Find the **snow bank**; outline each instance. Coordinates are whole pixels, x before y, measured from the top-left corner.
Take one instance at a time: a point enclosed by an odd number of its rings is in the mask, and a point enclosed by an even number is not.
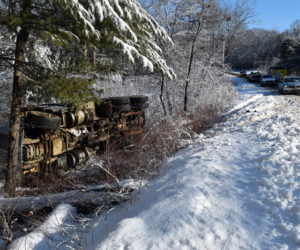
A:
[[[76,213],[75,208],[67,204],[60,204],[50,215],[46,221],[32,232],[23,237],[19,238],[9,245],[8,249],[15,250],[20,249],[45,249],[43,250],[51,249],[59,249],[62,244],[64,249],[70,248],[71,250],[76,240],[76,235],[72,235],[72,229],[74,226],[73,217]]]
[[[243,131],[244,133],[255,134],[264,146],[259,160],[252,162],[259,173],[257,197],[263,206],[270,214],[276,224],[273,229],[274,234],[271,238],[276,242],[282,243],[282,247],[288,247],[295,248],[300,247],[300,211],[299,207],[300,203],[300,185],[299,181],[300,173],[300,157],[299,153],[300,147],[300,96],[288,96],[276,95],[273,90],[272,96],[270,93],[255,95],[251,98],[242,102],[239,106],[244,106],[231,118],[234,122],[234,129]],[[246,99],[249,97],[249,93],[240,96]],[[241,86],[245,89],[248,84],[242,82]]]
[[[141,192],[139,199],[130,206],[117,209],[110,214],[106,221],[97,222],[90,234],[84,240],[88,242],[87,249],[224,249],[227,245],[230,249],[255,248],[259,245],[256,238],[256,230],[253,221],[258,221],[252,213],[245,213],[242,202],[244,194],[232,193],[236,180],[232,180],[231,174],[239,171],[238,166],[233,166],[234,161],[229,160],[223,161],[217,159],[213,162],[210,158],[211,150],[217,152],[219,148],[211,148],[205,153],[202,147],[196,148],[192,147],[181,152],[175,157],[169,160],[164,168],[165,174],[147,188]],[[228,143],[229,137],[223,139],[223,143]],[[248,226],[252,225],[251,231]]]
[[[300,249],[300,243],[300,133],[300,96],[279,96],[275,90],[264,89],[234,77],[241,98],[228,114],[227,121],[202,135],[203,141],[180,151],[166,162],[158,178],[140,191],[130,202],[111,210],[106,217],[96,218],[76,231],[84,231],[78,240],[72,233],[73,220],[66,214],[72,214],[72,207],[65,205],[56,209],[46,222],[32,233],[14,242],[9,249],[50,249],[64,249],[72,247],[76,249],[220,249]]]
[[[240,95],[240,99],[236,106],[229,112],[228,121],[207,133],[204,137],[203,144],[197,144],[180,152],[167,162],[160,177],[141,192],[138,199],[128,206],[116,209],[109,214],[106,220],[95,220],[90,231],[83,239],[86,249],[276,249],[295,249],[300,247],[300,205],[299,192],[300,160],[299,151],[300,147],[299,126],[299,97],[280,96],[273,90],[264,89],[238,79],[236,85]]]

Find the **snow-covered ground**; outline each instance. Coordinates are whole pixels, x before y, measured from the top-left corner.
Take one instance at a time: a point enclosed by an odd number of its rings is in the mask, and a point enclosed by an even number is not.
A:
[[[110,211],[105,218],[96,218],[80,227],[67,214],[75,212],[67,205],[61,205],[52,214],[47,221],[32,233],[12,243],[10,249],[54,249],[54,245],[58,249],[213,249],[300,249],[300,96],[280,96],[275,90],[265,89],[233,77],[240,96],[240,98],[234,108],[228,113],[226,122],[220,124],[203,135],[201,140],[181,151],[167,161],[163,167],[160,176],[138,192],[133,200]]]

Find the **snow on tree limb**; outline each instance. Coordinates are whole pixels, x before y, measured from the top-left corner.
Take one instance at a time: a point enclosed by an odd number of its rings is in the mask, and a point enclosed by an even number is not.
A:
[[[121,45],[121,46],[123,49],[123,53],[127,55],[129,59],[132,63],[135,63],[135,58],[134,60],[133,52],[138,56],[140,55],[138,51],[132,46],[127,43],[126,43],[122,40],[116,37],[114,37],[113,40],[114,43]]]
[[[166,32],[146,10],[141,7],[137,0],[42,0],[34,2],[30,10],[32,26],[30,32],[31,36],[43,40],[47,42],[52,41],[52,43],[56,41],[58,45],[67,46],[71,43],[74,47],[74,42],[101,49],[101,46],[106,43],[116,44],[122,48],[122,52],[132,63],[136,63],[136,59],[140,59],[146,69],[153,71],[154,67],[171,78],[175,78],[174,72],[165,62],[162,57],[162,51],[157,42],[158,40],[173,44],[171,39]],[[16,10],[20,8],[20,2],[13,2]],[[51,16],[52,21],[45,22],[45,17]],[[7,6],[6,14],[14,18],[9,12]],[[69,25],[62,21],[65,17]]]
[[[101,23],[107,20],[111,21],[115,30],[119,32],[118,36],[111,37],[110,40],[122,47],[123,54],[127,56],[130,62],[135,63],[135,58],[141,58],[144,67],[152,71],[154,70],[154,65],[170,78],[175,78],[175,75],[171,68],[167,66],[167,65],[161,56],[162,52],[160,48],[155,42],[155,38],[158,38],[165,42],[173,44],[171,39],[166,32],[164,28],[159,25],[152,16],[147,13],[136,0],[88,0],[88,7],[84,7],[80,0],[68,1],[70,0],[63,0],[64,4],[64,8],[72,13],[76,14],[79,19],[85,26],[84,34],[87,38],[93,35],[98,39],[101,39],[102,32],[95,24],[97,21]],[[54,4],[58,0],[52,0]],[[65,30],[67,34],[69,31]]]
[[[135,62],[134,58],[141,58],[145,68],[147,68],[152,72],[154,68],[154,65],[170,78],[176,78],[175,73],[167,65],[160,55],[162,52],[159,46],[155,42],[155,36],[168,43],[172,43],[171,39],[167,34],[163,27],[160,26],[140,5],[136,0],[89,0],[89,9],[90,13],[95,13],[92,15],[97,17],[101,23],[107,18],[112,20],[114,26],[121,34],[117,37],[113,37],[113,42],[121,46],[124,53],[133,64]],[[125,35],[129,33],[129,37]],[[134,25],[134,30],[131,26]],[[136,35],[138,34],[144,34],[142,35]]]
[[[152,61],[147,60],[149,59],[144,56],[141,56],[143,62],[143,66],[146,68],[147,68],[152,72],[154,69],[154,67],[152,63],[150,62]]]
[[[88,36],[91,31],[92,35],[93,33],[98,39],[100,36],[100,32],[97,30],[95,28],[93,24],[94,20],[95,20],[92,13],[90,11],[86,10],[84,6],[77,0],[71,0],[73,1],[67,0],[63,0],[64,4],[64,8],[72,13],[74,13],[73,9],[74,11],[75,9],[75,13],[78,14],[79,19],[90,29],[90,32],[88,30],[85,30],[86,35]],[[54,3],[58,1],[57,0],[53,0],[53,4],[56,4]]]

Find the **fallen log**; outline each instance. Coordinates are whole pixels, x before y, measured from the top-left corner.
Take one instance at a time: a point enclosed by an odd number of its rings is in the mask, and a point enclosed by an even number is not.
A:
[[[138,188],[141,184],[131,181],[125,183],[88,187],[56,194],[49,194],[37,196],[24,197],[6,198],[0,198],[0,211],[4,212],[8,212],[37,211],[42,209],[46,207],[54,207],[61,203],[68,203],[76,207],[81,207],[88,204],[92,206],[96,206],[114,204],[118,204],[125,201],[129,198],[129,193]]]

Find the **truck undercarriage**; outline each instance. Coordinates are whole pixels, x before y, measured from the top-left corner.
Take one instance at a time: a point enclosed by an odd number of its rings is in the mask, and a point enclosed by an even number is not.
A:
[[[60,169],[74,168],[85,161],[104,147],[108,140],[114,140],[142,133],[142,129],[145,123],[145,110],[148,106],[148,96],[131,96],[129,97],[114,97],[102,99],[101,102],[87,102],[81,109],[77,109],[72,105],[67,106],[58,104],[45,104],[37,106],[23,108],[22,115],[22,119],[23,123],[21,136],[22,146],[20,147],[22,158],[21,162],[23,174],[34,173],[44,171]],[[6,161],[8,133],[0,130],[0,139],[2,142],[0,146],[2,163]]]

